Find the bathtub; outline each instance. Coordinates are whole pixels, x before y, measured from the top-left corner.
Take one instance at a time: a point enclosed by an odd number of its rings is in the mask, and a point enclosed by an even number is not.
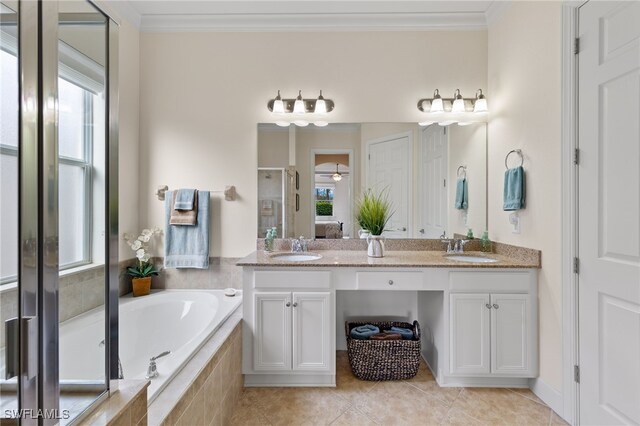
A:
[[[150,358],[166,351],[172,352],[168,355],[157,360],[158,377],[152,379],[147,391],[149,404],[223,323],[241,304],[241,292],[234,297],[225,297],[223,290],[162,290],[152,292],[149,296],[134,298],[130,295],[119,298],[119,353],[125,379],[145,379]],[[60,378],[63,383],[89,383],[102,382],[104,375],[104,347],[101,343],[104,333],[104,308],[97,308],[60,324]]]

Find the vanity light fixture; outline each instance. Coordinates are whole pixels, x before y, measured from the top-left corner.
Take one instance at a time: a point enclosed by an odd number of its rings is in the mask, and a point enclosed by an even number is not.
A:
[[[269,110],[273,115],[273,120],[278,126],[287,127],[292,123],[303,128],[311,123],[318,127],[323,127],[329,125],[325,115],[329,113],[334,109],[335,103],[330,99],[325,99],[321,90],[318,98],[308,99],[303,99],[300,89],[297,97],[292,99],[283,99],[280,94],[279,89],[276,97],[268,102],[267,106]]]
[[[437,123],[442,126],[446,126],[457,123],[464,126],[469,124],[487,121],[487,114],[488,110],[486,98],[481,89],[477,90],[475,98],[464,98],[461,93],[460,89],[456,89],[452,98],[442,98],[437,88],[431,98],[419,99],[417,107],[421,112],[425,113],[425,118],[417,124],[421,126],[427,126]]]
[[[476,113],[487,112],[488,110],[487,101],[485,96],[482,91],[482,89],[478,89],[476,93],[476,99],[474,103],[474,112]]]
[[[342,179],[342,174],[338,171],[339,163],[337,163],[336,166],[336,174],[335,172],[332,176],[332,179],[337,182],[341,181]]]
[[[454,113],[458,113],[465,112],[465,107],[464,100],[458,88],[454,93],[454,100],[452,106],[451,112]]]

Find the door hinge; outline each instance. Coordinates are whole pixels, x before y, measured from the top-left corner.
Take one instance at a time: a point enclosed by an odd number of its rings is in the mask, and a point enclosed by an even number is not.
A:
[[[580,369],[578,365],[574,365],[574,380],[576,383],[580,383]]]
[[[579,165],[580,157],[580,151],[577,147],[574,151],[574,157],[573,161],[575,165]]]
[[[578,54],[580,50],[580,38],[575,38],[574,41],[574,54]]]
[[[446,179],[444,179],[443,182],[443,187],[446,187]]]
[[[575,257],[574,256],[573,265],[573,270],[574,274],[579,274],[579,268],[580,264],[579,262],[579,258]]]

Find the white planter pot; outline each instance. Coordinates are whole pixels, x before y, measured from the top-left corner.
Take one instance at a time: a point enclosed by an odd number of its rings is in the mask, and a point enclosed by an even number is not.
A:
[[[385,251],[384,242],[384,237],[380,236],[369,235],[367,238],[368,248],[368,256],[370,257],[379,258],[384,257],[384,249]]]

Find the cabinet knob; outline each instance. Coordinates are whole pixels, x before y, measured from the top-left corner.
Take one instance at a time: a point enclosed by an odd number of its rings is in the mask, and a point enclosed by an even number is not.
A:
[[[499,305],[495,304],[493,304],[493,308],[498,309],[499,307]]]
[[[291,305],[291,302],[286,302],[285,306],[288,307],[292,306]]]
[[[485,305],[487,309],[491,309],[492,308],[491,304],[486,303],[488,304]]]
[[[294,308],[298,306],[297,302],[294,302],[293,305]]]
[[[388,283],[389,285],[393,285],[394,283],[394,281],[393,280],[389,280]]]

